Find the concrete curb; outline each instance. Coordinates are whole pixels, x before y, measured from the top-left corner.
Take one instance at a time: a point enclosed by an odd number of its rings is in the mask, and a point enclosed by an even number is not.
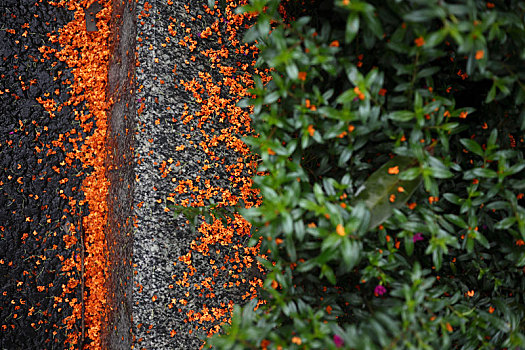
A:
[[[132,206],[134,185],[134,144],[135,102],[135,58],[136,22],[135,1],[112,0],[112,10],[110,48],[112,53],[109,64],[107,92],[107,98],[113,103],[108,118],[108,132],[106,149],[111,153],[107,155],[106,173],[110,183],[108,194],[108,221],[106,231],[106,238],[109,255],[108,260],[111,267],[107,281],[108,285],[108,306],[110,310],[102,344],[105,349],[126,350],[131,348],[132,338],[132,278],[133,210]]]

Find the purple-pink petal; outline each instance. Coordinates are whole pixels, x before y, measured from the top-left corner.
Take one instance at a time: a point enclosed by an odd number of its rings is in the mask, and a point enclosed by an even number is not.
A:
[[[336,347],[339,348],[343,346],[344,342],[344,340],[339,336],[338,335],[334,335],[333,340]]]
[[[415,242],[423,240],[423,237],[421,233],[416,233],[413,237],[413,241],[415,244]]]
[[[377,285],[374,290],[374,294],[377,295],[382,295],[386,293],[386,289],[385,287],[381,285]]]

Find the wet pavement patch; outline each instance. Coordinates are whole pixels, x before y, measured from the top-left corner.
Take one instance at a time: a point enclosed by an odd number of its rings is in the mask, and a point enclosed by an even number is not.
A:
[[[95,1],[88,8],[84,10],[85,13],[86,29],[89,33],[90,32],[98,31],[97,24],[97,20],[96,16],[98,12],[102,9],[102,7],[99,3]]]
[[[23,1],[3,2],[0,13],[0,144],[0,282],[0,349],[39,349],[54,348],[65,343],[69,335],[80,330],[80,321],[73,317],[75,301],[81,300],[78,271],[71,267],[81,258],[77,242],[81,238],[75,233],[80,224],[79,215],[82,208],[79,204],[84,198],[79,190],[88,168],[83,168],[79,159],[69,159],[66,155],[74,150],[74,143],[67,140],[89,136],[89,132],[76,128],[72,106],[67,105],[50,112],[46,110],[45,103],[49,106],[63,103],[69,98],[67,82],[74,78],[68,65],[54,57],[53,53],[60,50],[59,42],[50,42],[50,37],[73,18],[73,13],[64,8],[56,8],[44,2]],[[83,102],[74,107],[82,111]]]

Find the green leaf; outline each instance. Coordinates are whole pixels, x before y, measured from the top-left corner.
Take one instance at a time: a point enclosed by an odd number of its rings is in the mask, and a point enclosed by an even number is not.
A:
[[[404,237],[405,249],[405,250],[408,256],[411,256],[413,253],[414,247],[414,243],[413,239],[414,238],[407,235]]]
[[[287,236],[285,241],[286,243],[285,245],[286,251],[291,261],[293,262],[297,260],[297,256],[296,251],[295,242],[293,239],[291,235]]]
[[[271,104],[277,101],[279,98],[280,97],[279,92],[275,91],[273,91],[265,96],[264,99],[263,103],[266,104]]]
[[[476,236],[476,240],[484,247],[487,249],[490,249],[490,244],[485,236],[478,232]]]
[[[398,156],[386,163],[369,177],[362,186],[355,197],[354,202],[363,201],[370,211],[371,215],[370,220],[369,229],[375,228],[389,218],[395,209],[401,208],[408,200],[422,182],[422,177],[418,176],[411,180],[403,180],[399,178],[399,173],[419,164],[417,160],[413,158]]]
[[[336,100],[336,102],[342,104],[351,102],[356,95],[353,89],[349,89],[345,91],[340,95],[338,97]]]
[[[358,202],[352,209],[351,217],[349,221],[350,225],[347,225],[351,232],[359,236],[363,236],[366,232],[369,226],[370,222],[371,215],[366,206],[363,202]]]
[[[238,305],[234,305],[234,307],[231,320],[232,320],[231,325],[230,331],[232,335],[236,335],[238,332],[240,327],[241,317],[241,307]]]
[[[446,37],[448,33],[447,29],[445,28],[444,28],[440,30],[432,33],[425,38],[425,47],[430,48],[434,47],[442,42]]]
[[[360,82],[364,79],[361,73],[360,73],[355,65],[351,64],[346,67],[346,72],[348,79],[353,85],[358,86]]]
[[[496,171],[490,169],[482,168],[476,168],[464,172],[463,177],[463,179],[467,180],[471,180],[475,178],[495,178],[498,176],[496,172]]]
[[[286,65],[286,72],[290,80],[293,80],[291,81],[298,79],[299,70],[298,70],[297,66],[293,63]]]
[[[291,235],[293,232],[293,220],[289,212],[284,211],[284,212],[281,213],[282,217],[282,222],[281,220],[282,228],[282,229],[285,235]]]
[[[426,168],[430,170],[430,175],[435,178],[445,179],[453,176],[453,173],[451,172],[447,169],[443,167],[429,167],[431,168]]]
[[[496,95],[496,84],[494,83],[489,91],[485,100],[486,105],[487,104],[493,101]]]
[[[317,214],[321,214],[325,211],[323,211],[323,207],[317,204],[313,201],[312,201],[305,199],[301,199],[299,202],[299,206],[307,210],[315,212]]]
[[[496,145],[498,134],[498,129],[496,128],[494,128],[491,133],[487,142],[487,148],[494,148]]]
[[[425,68],[418,72],[416,77],[419,79],[420,78],[422,78],[430,76],[436,73],[441,70],[441,68],[436,66],[437,67],[431,67]]]
[[[304,222],[301,220],[299,220],[294,223],[294,233],[296,237],[299,242],[303,241],[305,235],[305,231]]]
[[[246,32],[243,39],[243,42],[248,43],[254,42],[259,36],[259,33],[256,27],[254,26],[249,29]]]
[[[442,265],[443,257],[443,253],[440,249],[436,249],[432,251],[432,258],[434,265],[436,268],[436,270],[440,270],[440,269]]]
[[[332,234],[324,239],[321,246],[321,249],[323,252],[329,249],[333,249],[338,247],[341,243],[341,238],[340,236],[336,234]]]
[[[348,161],[351,157],[353,153],[353,150],[346,148],[341,152],[338,162],[339,167],[343,167]]]
[[[462,228],[464,229],[468,228],[468,226],[464,220],[460,217],[456,215],[452,214],[446,214],[444,215],[446,219],[457,226]]]
[[[239,100],[236,105],[236,106],[241,108],[245,108],[251,105],[250,103],[250,99],[246,98]]]
[[[361,247],[359,242],[351,240],[347,237],[344,237],[343,240],[341,247],[340,245],[340,250],[346,269],[349,271],[358,263],[360,259]]]
[[[461,204],[460,199],[461,201],[461,198],[455,194],[451,193],[446,193],[442,196],[450,202],[454,204],[459,205]]]
[[[321,187],[318,183],[315,183],[313,189],[315,197],[318,203],[322,205],[326,202],[325,201],[324,193]]]
[[[518,230],[519,230],[522,237],[525,238],[525,210],[523,207],[519,207],[517,211],[517,218]]]
[[[505,175],[507,176],[515,174],[521,172],[524,168],[525,170],[525,162],[522,161],[522,162],[515,164],[506,171],[505,170]]]
[[[404,21],[409,22],[430,22],[434,18],[438,17],[443,18],[447,15],[444,9],[439,7],[434,7],[432,8],[427,8],[419,10],[413,11],[403,16]]]
[[[476,176],[481,177],[492,178],[496,178],[497,176],[497,174],[495,170],[484,168],[476,168],[472,170],[472,173]]]
[[[299,272],[305,272],[309,271],[317,266],[318,266],[318,264],[315,260],[311,259],[310,260],[306,260],[305,262],[298,264],[298,266],[296,270]]]
[[[461,144],[467,148],[467,149],[476,154],[482,157],[484,156],[484,152],[482,148],[476,141],[469,139],[464,138],[460,140]]]
[[[375,16],[373,11],[368,11],[364,13],[364,18],[367,25],[371,32],[380,40],[382,39],[383,35],[383,30],[380,22],[376,16]]]
[[[324,276],[331,284],[335,285],[336,283],[336,278],[334,272],[332,268],[325,264],[323,266],[322,264],[320,278],[321,278]]]
[[[359,15],[355,12],[351,12],[349,16],[348,16],[345,34],[345,41],[347,44],[351,43],[357,34],[359,30],[360,20]]]
[[[409,181],[416,179],[421,173],[421,168],[414,167],[416,168],[411,168],[402,172],[399,174],[399,178],[402,180]]]
[[[508,217],[498,222],[494,227],[495,229],[502,230],[506,230],[510,228],[517,220],[516,217]]]
[[[415,117],[415,113],[413,111],[403,110],[404,111],[399,111],[393,112],[388,115],[389,118],[395,121],[402,122],[407,122],[411,120]]]
[[[494,210],[510,209],[510,203],[506,201],[495,201],[497,202],[493,202],[485,206],[485,207],[487,210],[491,210],[496,209]]]

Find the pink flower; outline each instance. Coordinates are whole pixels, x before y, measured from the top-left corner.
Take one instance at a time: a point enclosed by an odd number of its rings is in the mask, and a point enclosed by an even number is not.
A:
[[[421,233],[416,233],[413,237],[413,241],[414,243],[418,241],[420,241],[424,239]]]
[[[385,287],[381,285],[377,285],[374,290],[374,292],[375,296],[379,296],[385,294],[387,290],[386,289]]]
[[[342,347],[344,343],[344,341],[340,336],[336,335],[335,334],[333,338],[335,346],[338,348]]]

